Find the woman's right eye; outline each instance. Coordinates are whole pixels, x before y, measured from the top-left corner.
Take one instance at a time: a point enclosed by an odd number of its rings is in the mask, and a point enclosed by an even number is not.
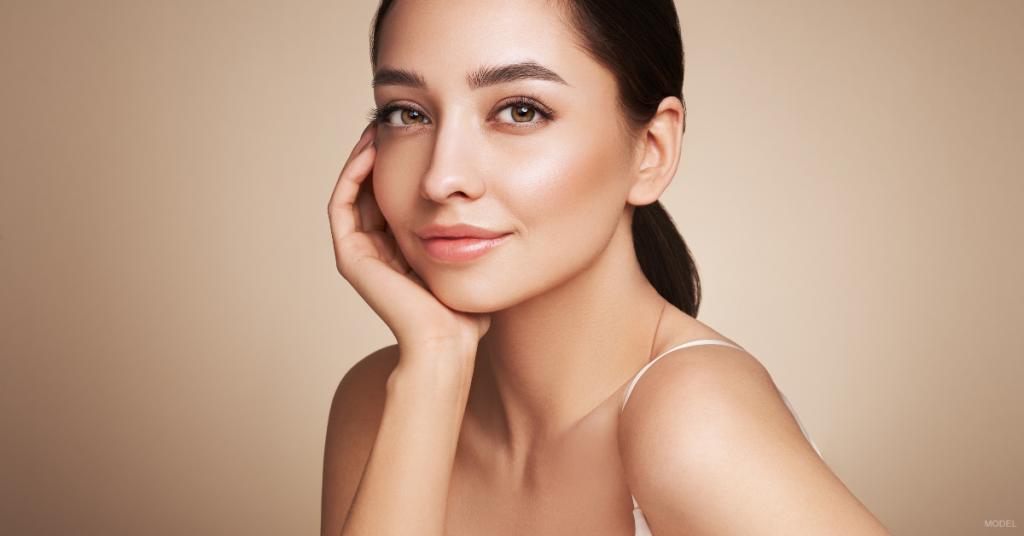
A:
[[[388,124],[394,126],[409,126],[425,122],[426,120],[425,116],[420,112],[416,110],[405,108],[398,108],[389,113],[387,117]]]

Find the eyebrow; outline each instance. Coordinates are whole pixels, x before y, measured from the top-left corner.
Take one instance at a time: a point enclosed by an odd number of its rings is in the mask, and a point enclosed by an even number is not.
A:
[[[468,83],[471,89],[477,89],[490,86],[515,82],[522,80],[541,80],[557,82],[561,84],[568,85],[557,73],[533,61],[526,61],[499,66],[482,68],[468,77]]]
[[[383,68],[375,71],[371,86],[374,87],[385,85],[405,86],[420,89],[426,89],[426,83],[422,77],[414,71],[403,69],[393,69]]]
[[[523,80],[540,80],[557,82],[561,84],[568,85],[557,73],[533,61],[515,63],[492,67],[484,67],[467,77],[467,82],[471,89],[476,89]],[[414,71],[405,69],[399,69],[381,68],[375,72],[371,85],[373,87],[389,85],[410,87],[418,89],[426,89],[427,85],[423,77]]]

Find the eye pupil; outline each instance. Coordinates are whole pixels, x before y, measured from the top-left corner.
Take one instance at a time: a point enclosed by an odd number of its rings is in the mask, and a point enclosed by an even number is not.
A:
[[[532,120],[537,112],[533,108],[526,106],[518,106],[513,109],[513,119],[518,122],[528,122]]]
[[[413,110],[403,110],[402,115],[402,119],[403,123],[408,124],[412,124],[417,123],[422,121],[422,117],[420,112]]]

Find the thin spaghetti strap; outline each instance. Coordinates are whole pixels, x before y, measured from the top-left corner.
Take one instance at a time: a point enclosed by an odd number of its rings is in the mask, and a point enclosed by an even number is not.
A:
[[[717,345],[726,346],[746,352],[743,348],[724,341],[716,340],[698,340],[677,346],[658,356],[639,371],[627,389],[622,406],[620,411],[624,410],[625,404],[637,382],[644,372],[654,364],[655,362],[673,351],[691,346],[706,345]],[[823,458],[819,449],[810,437],[789,400],[781,391],[776,389],[785,405],[794,418],[801,432],[817,454]],[[634,508],[638,508],[634,497]]]
[[[784,403],[794,418],[800,430],[819,457],[823,459],[821,452],[808,434],[794,408],[784,393],[783,394],[780,389],[778,392]]]
[[[625,405],[634,387],[639,379],[643,374],[649,368],[657,361],[666,355],[676,350],[693,346],[706,345],[717,345],[726,346],[746,352],[743,348],[727,342],[719,340],[697,340],[677,346],[663,353],[650,362],[638,372],[627,389],[622,406],[620,411],[624,410]]]

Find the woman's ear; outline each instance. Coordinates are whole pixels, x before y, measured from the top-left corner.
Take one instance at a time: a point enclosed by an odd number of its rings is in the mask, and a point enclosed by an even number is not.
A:
[[[628,203],[639,206],[651,204],[657,200],[673,179],[679,163],[685,116],[685,112],[682,102],[677,97],[667,97],[662,100],[656,113],[650,123],[642,133],[645,137],[643,148],[643,156],[636,176],[627,198]]]

